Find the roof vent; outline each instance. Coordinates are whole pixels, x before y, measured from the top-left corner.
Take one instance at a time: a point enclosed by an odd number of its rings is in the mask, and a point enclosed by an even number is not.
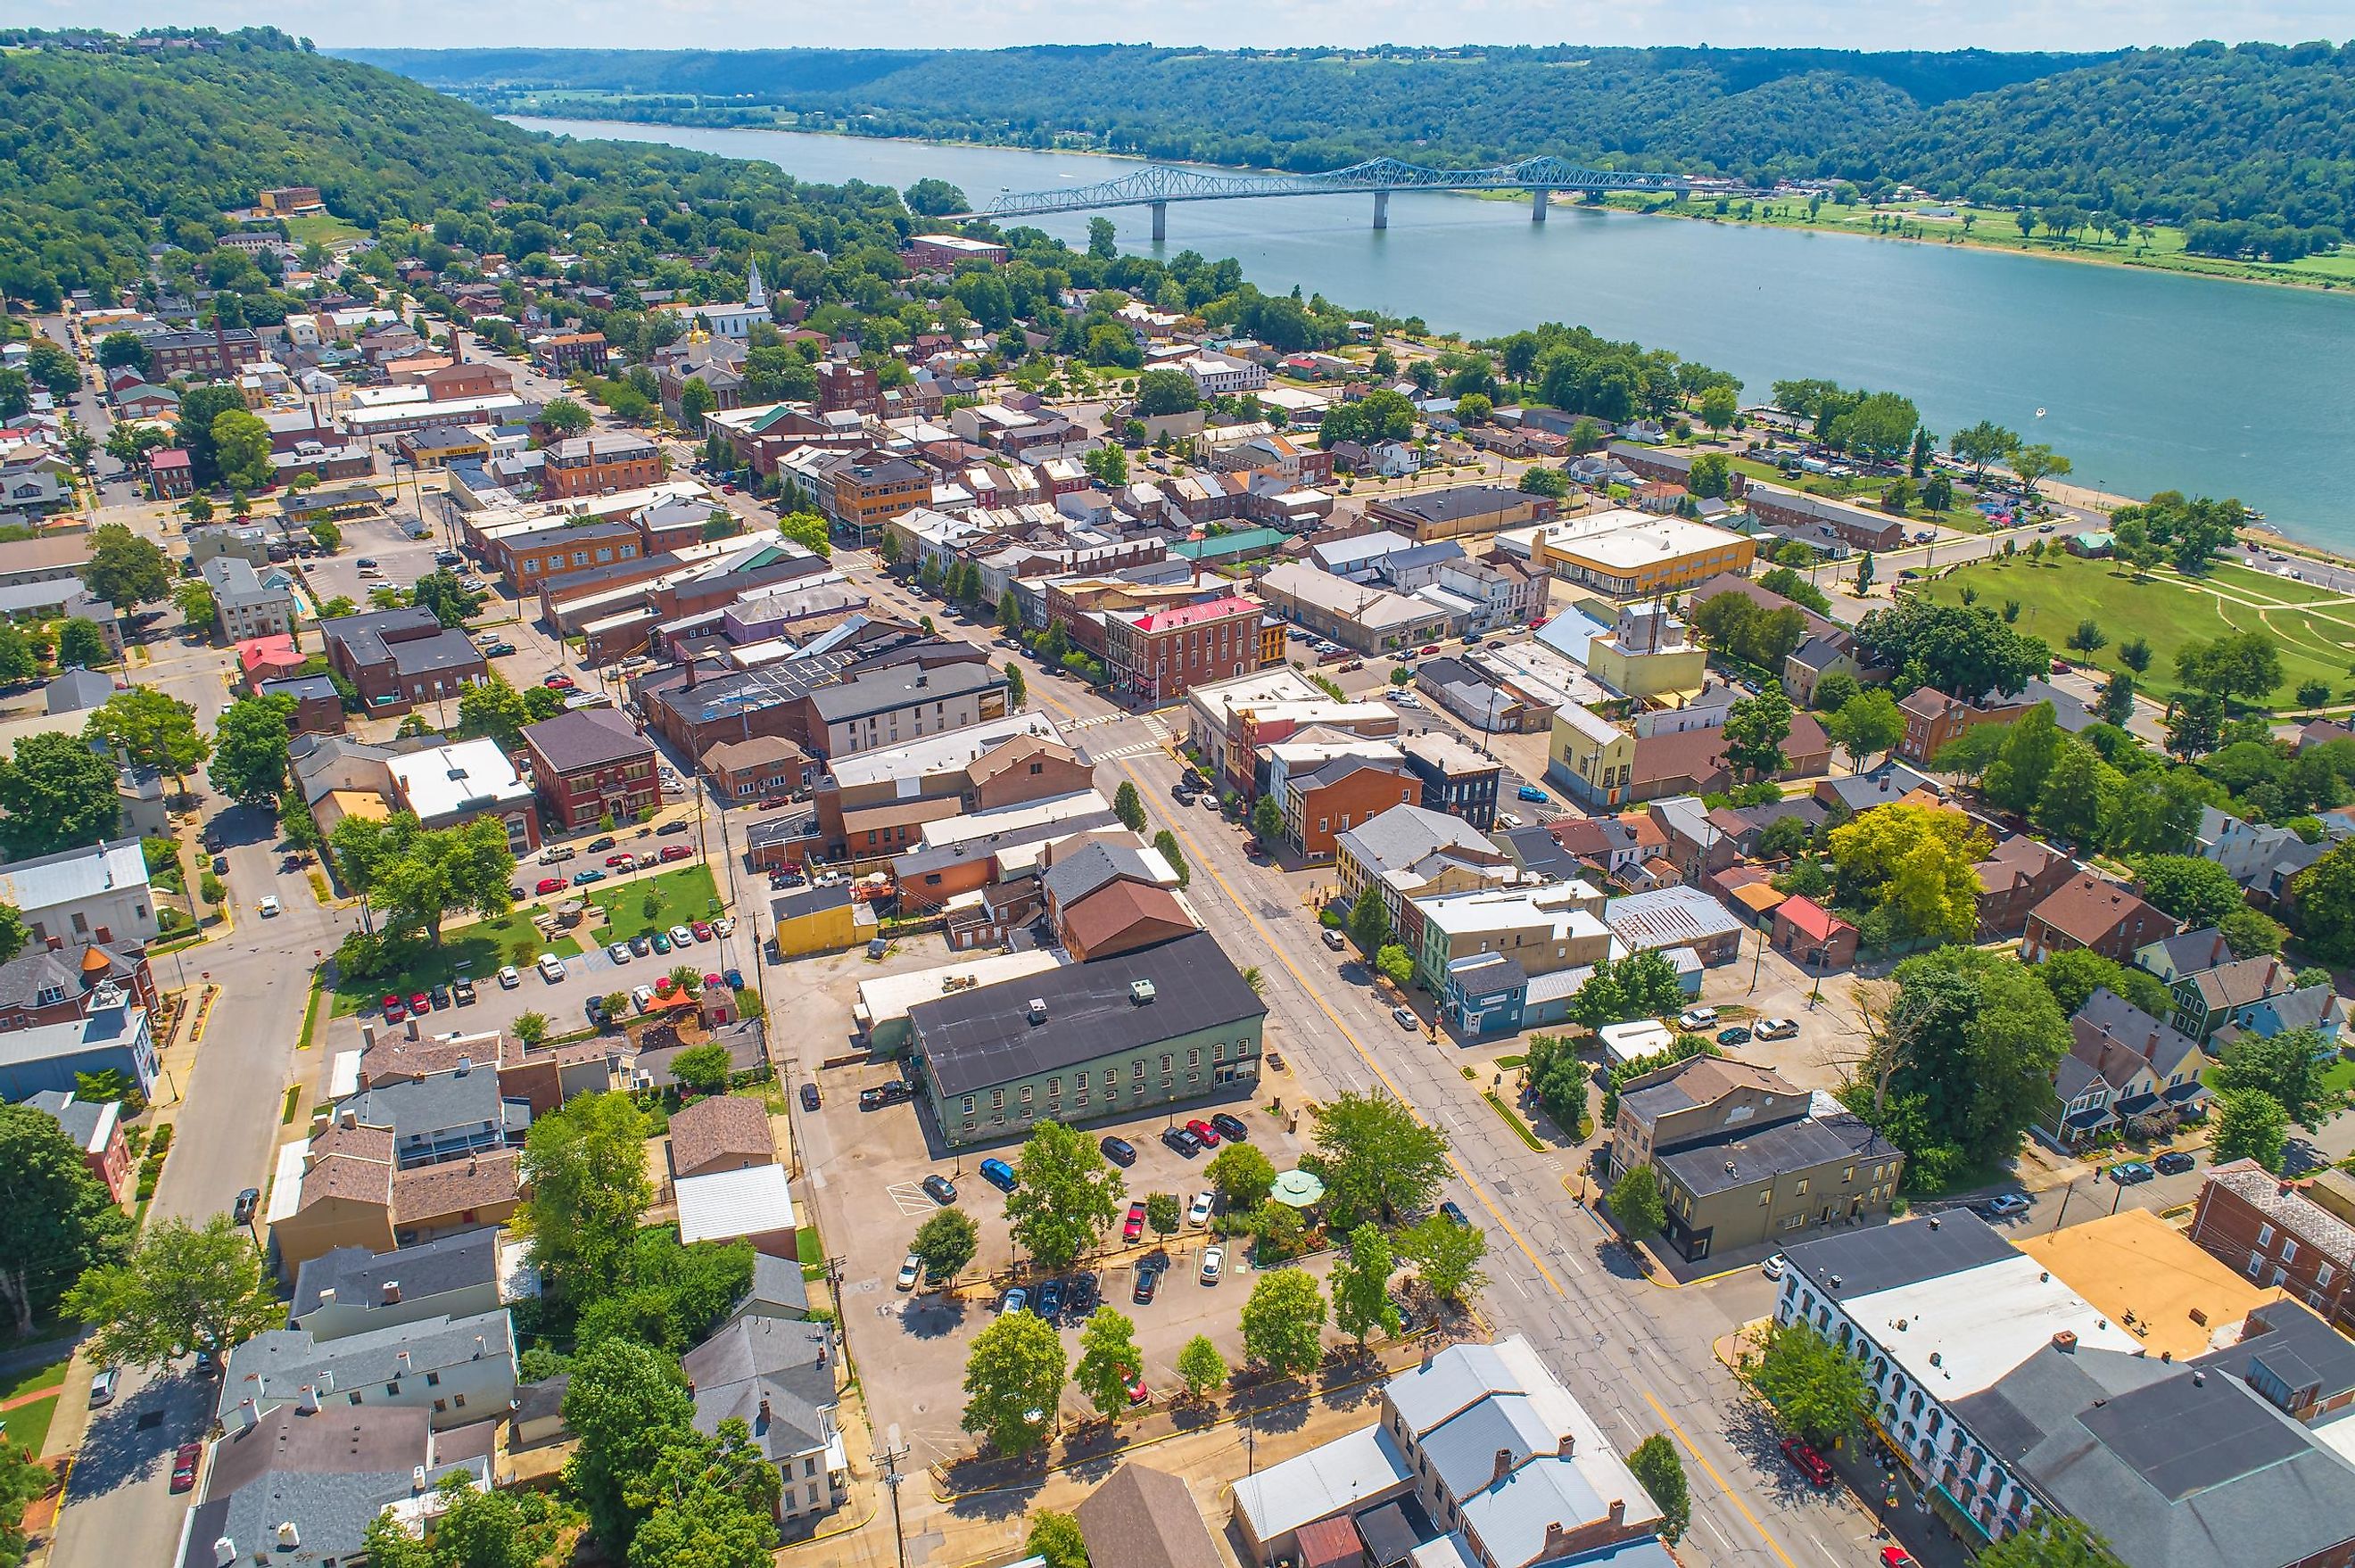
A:
[[[1934,1367],[1941,1367],[1943,1363],[1942,1352],[1934,1350],[1929,1354],[1929,1364]]]
[[[1155,983],[1150,978],[1139,978],[1132,981],[1129,989],[1133,1003],[1139,1005],[1149,1004],[1155,1000],[1156,993]]]
[[[2192,1375],[2192,1382],[2195,1387],[2204,1387],[2205,1378],[2204,1371],[2195,1370]]]
[[[1027,1015],[1029,1022],[1034,1026],[1042,1024],[1047,1021],[1048,1016],[1047,1003],[1043,998],[1033,997],[1027,1003]]]
[[[296,1523],[291,1520],[281,1522],[277,1528],[277,1541],[280,1549],[292,1550],[300,1547],[300,1533]]]
[[[421,1464],[412,1467],[412,1494],[421,1494],[426,1488],[428,1479],[426,1467]]]
[[[1941,1221],[1939,1218],[1934,1215],[1928,1218],[1928,1228],[1934,1232],[1940,1228]]]

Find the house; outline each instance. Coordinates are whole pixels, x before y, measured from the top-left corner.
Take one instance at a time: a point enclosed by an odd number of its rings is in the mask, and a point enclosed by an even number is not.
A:
[[[606,367],[609,351],[608,343],[602,332],[575,332],[543,335],[530,341],[534,360],[543,370],[559,377],[568,376],[578,368],[602,374]]]
[[[1678,885],[1612,899],[1604,906],[1603,921],[1629,952],[1690,948],[1705,965],[1726,962],[1738,955],[1742,926],[1718,901],[1700,889]],[[1698,988],[1699,975],[1690,976],[1692,987]]]
[[[250,691],[258,691],[262,682],[291,678],[300,674],[306,661],[289,633],[276,633],[240,641],[235,649],[241,680]]]
[[[2167,1116],[2196,1120],[2202,1113],[2208,1093],[2199,1076],[2206,1062],[2197,1040],[2141,1011],[2105,987],[2098,987],[2071,1019],[2072,1045],[2055,1066],[2053,1102],[2037,1132],[2058,1147],[2074,1149],[2136,1119]]]
[[[492,1057],[477,1065],[463,1053],[450,1068],[412,1076],[375,1080],[336,1104],[335,1120],[346,1129],[383,1128],[392,1133],[391,1157],[396,1170],[466,1159],[470,1156],[523,1145],[532,1116],[528,1104],[504,1094]]]
[[[2022,961],[2034,964],[2055,953],[2087,947],[2121,964],[2130,962],[2137,949],[2177,932],[2177,923],[2123,885],[2107,880],[2089,871],[2080,871],[2031,909],[2025,924],[2021,947]]]
[[[2175,1001],[2174,1028],[2204,1043],[2227,1025],[2246,1029],[2268,1002],[2300,990],[2293,967],[2271,955],[2257,955],[2245,958],[2228,960],[2178,978],[2171,987]],[[2255,1033],[2271,1034],[2272,1029],[2255,1029]]]
[[[773,943],[780,958],[846,951],[870,939],[879,926],[868,902],[855,899],[847,882],[823,886],[810,885],[788,891],[772,902]]]
[[[2276,893],[2275,872],[2285,869],[2293,874],[2319,858],[2323,846],[2307,846],[2299,836],[2287,827],[2250,822],[2226,814],[2212,806],[2203,806],[2194,837],[2198,854],[2222,866],[2243,888],[2270,896]]]
[[[741,802],[778,795],[801,795],[810,788],[816,772],[807,753],[783,737],[763,736],[718,743],[706,749],[699,759],[704,775],[724,797]]]
[[[2302,1185],[2269,1173],[2253,1160],[2241,1159],[2211,1168],[2203,1183],[2188,1234],[2193,1243],[2262,1285],[2279,1286],[2294,1295],[2342,1333],[2355,1333],[2355,1220],[2343,1201],[2314,1184]]]
[[[251,638],[292,634],[297,610],[293,594],[285,586],[265,583],[250,564],[235,555],[218,555],[204,562],[202,576],[212,592],[219,631],[226,641],[235,642]]]
[[[1419,734],[1401,738],[1397,745],[1405,763],[1421,784],[1415,804],[1425,809],[1456,816],[1484,834],[1494,827],[1503,766],[1497,759],[1479,752],[1444,728],[1433,727]]]
[[[539,848],[540,835],[533,784],[519,773],[514,761],[495,738],[483,737],[391,756],[385,763],[391,804],[416,816],[425,828],[447,828],[486,817],[500,822],[511,851],[520,857]]]
[[[1417,1563],[1507,1568],[1574,1563],[1588,1568],[1665,1568],[1669,1559],[1657,1539],[1662,1513],[1618,1456],[1600,1425],[1519,1334],[1495,1343],[1455,1343],[1384,1381],[1375,1423],[1233,1483],[1231,1522],[1243,1562],[1267,1568],[1281,1561],[1303,1562],[1309,1547],[1328,1540],[1319,1524],[1376,1528],[1376,1511],[1402,1501],[1440,1535],[1411,1554]],[[1351,1561],[1330,1548],[1320,1548],[1321,1563]]]
[[[1828,969],[1842,969],[1853,964],[1859,943],[1859,929],[1807,897],[1793,896],[1777,904],[1773,916],[1772,941],[1776,949],[1817,976]]]
[[[142,846],[136,837],[112,840],[0,866],[0,901],[17,909],[34,943],[69,944],[94,940],[104,944],[117,940],[153,943],[159,930]]]
[[[441,1316],[325,1339],[302,1328],[269,1329],[231,1349],[224,1358],[215,1414],[225,1426],[293,1404],[299,1410],[378,1408],[422,1410],[436,1432],[506,1415],[517,1385],[517,1356],[509,1313],[503,1308],[460,1317]]]
[[[722,1422],[742,1421],[761,1456],[780,1471],[779,1519],[795,1520],[829,1512],[847,1499],[851,1469],[835,1413],[839,1401],[839,1361],[830,1325],[741,1310],[683,1358],[683,1369],[694,1395],[696,1428],[714,1435]]]
[[[147,462],[152,487],[157,499],[176,499],[186,497],[194,493],[193,471],[190,458],[185,450],[175,447],[155,449],[148,453]],[[126,409],[123,417],[147,417],[130,413]]]
[[[0,966],[0,1034],[84,1019],[101,1007],[102,989],[111,987],[112,996],[152,1010],[159,1006],[160,999],[145,949],[136,942],[84,940],[29,948]]]
[[[911,1072],[951,1147],[1021,1136],[1039,1118],[1074,1121],[1199,1099],[1234,1083],[1257,1079],[1265,1008],[1211,936],[1198,933],[1151,947],[938,997],[911,1008]]]
[[[1121,1564],[1127,1568],[1220,1568],[1224,1561],[1184,1479],[1130,1459],[1080,1504],[1074,1513],[1091,1563]]]
[[[537,1292],[538,1274],[523,1262],[525,1243],[505,1240],[498,1229],[483,1228],[382,1253],[357,1246],[335,1249],[304,1262],[296,1270],[289,1325],[324,1342],[435,1318],[463,1319],[497,1311],[517,1296]]]
[[[88,1171],[104,1185],[111,1199],[118,1204],[133,1200],[135,1187],[132,1159],[123,1131],[119,1101],[81,1101],[72,1090],[50,1089],[32,1093],[22,1102],[27,1108],[46,1115],[57,1123],[62,1134],[80,1155]]]
[[[2026,834],[2011,834],[1995,844],[1987,858],[1973,865],[1981,890],[1977,904],[1977,941],[1984,943],[2016,934],[2024,927],[2030,912],[2075,874],[2075,865],[2068,857]]]
[[[260,680],[253,688],[258,696],[283,696],[294,705],[286,722],[294,735],[322,735],[341,733],[346,724],[341,696],[326,674]]]
[[[319,626],[331,668],[357,691],[363,713],[377,716],[400,716],[419,703],[443,701],[458,695],[464,687],[487,680],[489,672],[483,653],[463,629],[443,627],[431,610],[414,607],[362,613],[324,620]]]
[[[788,1261],[796,1259],[797,1222],[784,1168],[771,1162],[733,1168],[721,1168],[676,1179],[673,1189],[682,1243],[746,1242],[760,1254]]]
[[[605,822],[624,823],[660,807],[662,792],[655,748],[618,710],[582,708],[524,728],[520,738],[531,763],[532,782],[545,810],[564,830],[576,830]]]
[[[497,1148],[436,1164],[396,1168],[393,1129],[338,1118],[312,1137],[282,1147],[264,1215],[281,1268],[293,1275],[304,1262],[341,1246],[359,1246],[374,1253],[504,1222],[518,1202],[518,1148]]]
[[[1610,1156],[1613,1180],[1637,1166],[1651,1166],[1667,1202],[1666,1239],[1689,1263],[1744,1247],[1784,1243],[1812,1230],[1886,1218],[1898,1189],[1905,1157],[1860,1119],[1844,1112],[1818,1115],[1813,1095],[1790,1084],[1771,1069],[1712,1056],[1695,1056],[1622,1083]]]
[[[1893,750],[1895,756],[1918,765],[1927,765],[1947,743],[1969,729],[1987,723],[2009,724],[2033,704],[2007,702],[1986,706],[1959,699],[1925,685],[1906,695],[1897,705],[1905,720],[1905,732]]]
[[[698,1099],[673,1115],[666,1128],[671,1177],[678,1180],[713,1173],[775,1163],[776,1148],[766,1105],[761,1100],[724,1093]]]
[[[1352,903],[1367,886],[1378,887],[1393,932],[1404,932],[1411,899],[1503,885],[1518,878],[1514,863],[1485,836],[1461,818],[1415,805],[1401,804],[1335,837],[1335,859],[1343,898]]]

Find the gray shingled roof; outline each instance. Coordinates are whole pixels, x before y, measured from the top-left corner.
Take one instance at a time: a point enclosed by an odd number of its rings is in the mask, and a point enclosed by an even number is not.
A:
[[[711,1435],[725,1419],[743,1420],[766,1457],[778,1461],[824,1446],[834,1431],[828,1413],[837,1403],[831,1328],[826,1325],[763,1315],[744,1314],[734,1317],[682,1360],[684,1369],[695,1390],[695,1425]]]
[[[1771,1178],[1842,1160],[1871,1161],[1896,1158],[1897,1149],[1860,1119],[1844,1114],[1823,1117],[1806,1117],[1747,1132],[1741,1136],[1687,1147],[1655,1157],[1659,1165],[1699,1198],[1745,1186]]]
[[[304,1262],[297,1274],[290,1317],[298,1320],[322,1306],[321,1291],[333,1288],[339,1303],[371,1307],[379,1299],[384,1283],[396,1282],[407,1301],[497,1281],[498,1276],[497,1230],[485,1227],[376,1254],[359,1246],[337,1248]]]
[[[1820,1292],[1835,1300],[1845,1300],[1938,1278],[2017,1255],[2011,1243],[1966,1210],[1953,1210],[1931,1219],[1915,1219],[1885,1226],[1838,1232],[1789,1249],[1787,1261]]]
[[[332,1373],[334,1388],[347,1389],[416,1376],[486,1357],[514,1360],[515,1349],[509,1313],[503,1309],[455,1318],[438,1317],[324,1341],[304,1329],[272,1329],[254,1337],[232,1349],[221,1382],[217,1413],[226,1422],[246,1398],[266,1408],[296,1399],[304,1384],[317,1385],[322,1371]]]

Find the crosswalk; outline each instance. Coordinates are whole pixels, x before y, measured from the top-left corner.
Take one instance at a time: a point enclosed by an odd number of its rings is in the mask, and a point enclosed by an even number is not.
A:
[[[1148,739],[1108,750],[1090,749],[1089,757],[1099,765],[1162,750],[1162,741]]]

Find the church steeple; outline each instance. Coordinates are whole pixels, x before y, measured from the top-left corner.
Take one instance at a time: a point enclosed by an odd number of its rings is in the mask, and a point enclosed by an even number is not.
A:
[[[766,309],[768,302],[768,296],[758,268],[757,258],[752,258],[750,262],[745,304],[753,309]]]

